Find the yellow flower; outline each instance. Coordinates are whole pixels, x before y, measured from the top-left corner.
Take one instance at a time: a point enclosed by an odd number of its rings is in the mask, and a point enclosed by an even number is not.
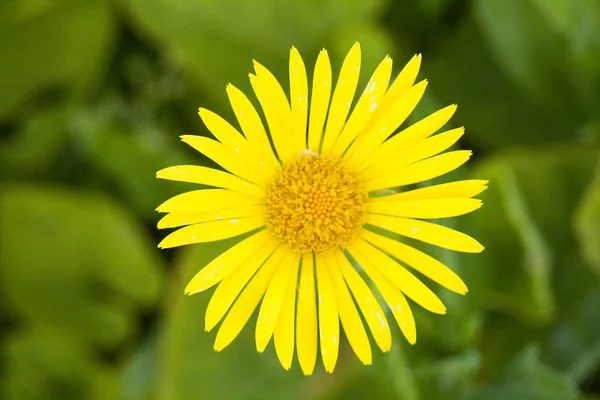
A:
[[[332,95],[332,73],[327,51],[323,49],[316,60],[309,103],[309,87],[305,66],[296,48],[291,49],[289,67],[291,93],[289,99],[275,77],[256,61],[250,80],[265,117],[269,134],[249,99],[237,88],[229,84],[226,91],[243,135],[221,117],[203,108],[198,114],[216,139],[184,135],[181,139],[229,172],[198,166],[174,166],[157,172],[159,178],[215,186],[178,195],[159,206],[157,210],[168,214],[159,221],[158,228],[184,227],[170,234],[159,245],[161,249],[246,235],[243,239],[204,267],[187,285],[186,294],[198,293],[218,284],[206,311],[206,331],[210,331],[222,320],[213,348],[219,352],[234,340],[260,303],[255,335],[257,350],[262,353],[273,336],[277,356],[285,369],[290,369],[295,347],[303,374],[312,374],[316,361],[319,342],[324,369],[332,373],[337,362],[341,323],[352,349],[364,364],[372,363],[370,343],[359,310],[379,348],[385,352],[391,348],[391,333],[385,313],[359,271],[371,280],[410,344],[416,341],[415,321],[405,296],[429,311],[442,315],[447,310],[438,297],[406,268],[405,264],[455,293],[465,294],[468,288],[454,272],[435,259],[414,248],[388,237],[393,233],[452,250],[475,253],[483,251],[483,245],[463,233],[422,220],[459,216],[479,208],[482,201],[472,198],[486,189],[487,180],[466,180],[403,191],[381,191],[427,181],[458,168],[469,159],[472,152],[461,150],[442,153],[458,141],[465,129],[453,129],[431,136],[448,122],[457,108],[453,104],[392,135],[411,113],[424,94],[427,80],[414,84],[422,61],[420,55],[414,56],[389,86],[393,61],[387,56],[378,66],[351,112],[361,64],[360,46],[356,43],[345,58]]]

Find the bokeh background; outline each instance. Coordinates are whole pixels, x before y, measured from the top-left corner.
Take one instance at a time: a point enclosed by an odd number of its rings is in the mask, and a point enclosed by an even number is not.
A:
[[[600,2],[596,0],[196,0],[2,0],[0,12],[0,398],[10,400],[66,399],[183,400],[208,399],[270,399],[533,400],[600,399],[600,171],[598,167],[600,134]],[[224,88],[229,81],[248,92],[253,57],[273,70],[287,89],[287,59],[291,45],[298,47],[311,71],[320,48],[328,48],[336,71],[352,43],[360,40],[363,51],[362,86],[377,63],[388,53],[394,58],[396,73],[415,53],[423,53],[422,77],[431,83],[411,122],[453,102],[460,105],[451,126],[466,126],[467,133],[459,146],[474,150],[474,160],[446,179],[477,177],[491,180],[481,211],[443,223],[476,236],[487,248],[482,255],[466,255],[426,248],[464,277],[471,293],[464,297],[439,289],[449,311],[442,317],[416,310],[418,344],[409,346],[395,327],[393,349],[388,353],[374,352],[374,366],[362,367],[344,340],[336,373],[327,375],[319,364],[313,377],[303,378],[296,360],[290,373],[280,367],[271,346],[262,356],[253,349],[253,322],[231,346],[219,354],[211,350],[215,333],[204,333],[203,317],[210,293],[189,297],[182,295],[187,279],[232,242],[160,251],[155,246],[166,233],[157,231],[155,207],[167,198],[192,186],[156,180],[154,171],[175,164],[204,164],[208,161],[179,141],[179,134],[209,134],[196,114],[201,105],[232,119]]]

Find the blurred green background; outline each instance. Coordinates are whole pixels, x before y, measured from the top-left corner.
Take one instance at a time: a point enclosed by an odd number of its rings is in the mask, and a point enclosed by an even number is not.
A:
[[[533,400],[600,399],[600,40],[600,0],[250,0],[1,0],[0,15],[0,398],[9,400],[56,399],[192,400],[199,399],[274,399]],[[248,75],[253,57],[273,70],[287,88],[287,58],[292,44],[299,48],[310,71],[321,47],[329,49],[335,72],[353,42],[360,41],[363,49],[363,82],[386,53],[394,57],[396,73],[414,53],[424,53],[421,77],[431,81],[425,98],[411,118],[413,122],[442,106],[457,102],[459,109],[451,124],[468,129],[460,147],[475,150],[474,160],[449,178],[490,178],[481,211],[446,222],[477,237],[487,248],[482,255],[463,255],[431,248],[426,249],[460,273],[471,290],[465,298],[439,289],[449,311],[442,317],[416,310],[418,342],[409,347],[395,326],[393,351],[383,355],[376,349],[373,367],[363,367],[343,340],[337,371],[329,376],[319,364],[312,378],[303,377],[296,362],[289,373],[281,369],[271,347],[263,356],[254,351],[253,324],[223,353],[212,352],[213,333],[204,333],[204,310],[210,295],[182,296],[187,279],[231,243],[216,243],[160,252],[155,245],[167,233],[157,232],[155,207],[167,198],[192,186],[155,180],[155,171],[170,165],[207,162],[179,141],[180,134],[208,134],[195,112],[203,105],[233,120],[224,89],[228,81],[249,92]]]

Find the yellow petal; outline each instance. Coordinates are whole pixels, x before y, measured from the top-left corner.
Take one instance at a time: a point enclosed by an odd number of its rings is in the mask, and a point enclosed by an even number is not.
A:
[[[253,313],[264,294],[266,290],[270,280],[279,264],[282,257],[287,251],[279,247],[260,269],[245,288],[228,313],[219,329],[215,340],[214,347],[215,351],[220,351],[231,343],[241,331]]]
[[[448,218],[466,214],[480,208],[482,203],[481,200],[469,198],[439,198],[437,199],[407,200],[392,202],[383,202],[367,203],[366,207],[366,211],[370,213],[381,214],[402,217],[424,219]]]
[[[488,180],[465,180],[435,185],[399,193],[387,196],[383,196],[369,199],[369,202],[391,202],[409,200],[429,199],[455,197],[474,197],[487,189]]]
[[[265,129],[258,113],[250,101],[245,94],[233,85],[229,84],[226,90],[233,110],[242,130],[252,149],[261,154],[266,162],[275,167],[280,166],[279,162],[274,154]]]
[[[258,205],[265,204],[266,200],[262,197],[245,194],[225,189],[203,189],[183,193],[173,197],[161,204],[156,210],[159,212],[200,212],[220,210],[247,205]]]
[[[258,184],[259,186],[266,187],[268,183],[261,174],[255,172],[253,166],[227,149],[224,145],[217,141],[206,137],[190,135],[181,135],[183,141],[221,166],[228,171],[248,181]]]
[[[419,54],[412,57],[410,61],[405,66],[394,80],[392,84],[386,92],[381,105],[377,110],[374,118],[376,119],[386,113],[405,93],[408,90],[413,86],[418,74],[420,67],[422,58],[420,54]]]
[[[276,353],[280,362],[284,369],[289,370],[293,361],[294,347],[294,329],[295,309],[298,274],[298,270],[300,257],[296,255],[292,268],[292,272],[285,296],[284,302],[280,312],[274,334],[274,340]]]
[[[242,193],[261,196],[267,195],[262,188],[239,177],[226,172],[210,168],[199,166],[181,165],[166,168],[157,172],[157,178],[176,181],[195,183],[233,190]]]
[[[283,257],[273,277],[270,281],[261,305],[256,326],[255,337],[257,351],[263,352],[270,340],[272,336],[276,326],[281,308],[282,307],[294,267],[294,263],[298,261],[296,255],[292,252],[287,252]]]
[[[260,175],[261,182],[269,182],[280,166],[275,167],[268,163],[268,159],[254,149],[242,135],[230,124],[224,119],[218,115],[204,108],[199,108],[199,114],[202,120],[210,132],[232,153],[247,165],[251,166],[254,172]]]
[[[351,146],[345,156],[350,167],[356,170],[360,170],[364,160],[376,150],[408,117],[417,105],[424,94],[428,82],[424,80],[412,87],[404,93],[393,106],[389,108],[388,112],[381,117],[379,121],[368,131],[363,132]]]
[[[467,287],[460,277],[452,270],[434,258],[414,248],[399,242],[363,229],[360,234],[361,237],[382,250],[400,260],[434,281],[450,290],[460,294],[464,294],[468,291]]]
[[[299,153],[307,148],[307,128],[308,106],[308,86],[306,69],[303,61],[297,49],[293,46],[290,52],[289,68],[290,82],[290,95],[292,116],[293,144],[295,152]]]
[[[358,174],[361,180],[368,180],[386,174],[389,170],[391,164],[396,168],[400,168],[433,156],[446,150],[456,143],[464,133],[464,128],[459,128],[447,131],[430,138],[409,144],[403,147],[398,153],[394,153],[378,161],[365,170]]]
[[[337,361],[339,348],[339,329],[338,308],[334,291],[326,262],[323,255],[317,253],[315,262],[317,279],[318,296],[319,330],[321,355],[325,369],[328,373],[333,373]]]
[[[343,253],[340,251],[336,253],[336,260],[345,280],[353,295],[363,315],[376,342],[382,351],[386,352],[390,350],[392,342],[391,334],[385,314],[368,286],[357,271],[353,268],[349,261]]]
[[[234,237],[259,228],[265,226],[265,219],[262,217],[247,217],[249,218],[232,219],[228,220],[214,221],[187,226],[180,229],[170,234],[159,243],[158,248],[169,248],[196,243],[211,242]]]
[[[438,177],[452,171],[468,161],[473,152],[466,150],[459,150],[446,153],[415,163],[385,175],[365,181],[364,186],[365,190],[370,191],[407,185],[421,182]]]
[[[485,248],[476,240],[465,234],[443,226],[423,221],[398,217],[394,217],[381,215],[368,214],[366,218],[366,223],[386,229],[401,235],[452,250],[470,253],[479,253]]]
[[[399,101],[413,85],[417,77],[421,62],[421,54],[414,56],[398,75],[383,97],[380,105],[375,110],[372,117],[367,123],[359,134],[357,141],[360,143],[364,140],[373,129],[376,124],[380,124],[383,117],[387,115],[388,118],[394,114],[390,114],[390,109],[398,104]]]
[[[369,340],[365,330],[364,326],[341,273],[334,255],[327,255],[326,261],[334,290],[340,319],[345,333],[352,348],[359,359],[364,364],[369,366],[372,362],[372,355]]]
[[[262,231],[239,242],[213,260],[198,272],[190,281],[185,289],[185,294],[192,294],[201,292],[213,286],[228,276],[242,265],[242,263],[256,253],[268,243],[269,237],[267,231]]]
[[[308,149],[315,153],[319,153],[324,124],[327,114],[331,92],[331,86],[332,74],[330,62],[327,51],[324,48],[319,54],[316,62],[312,86],[312,91],[310,105],[309,128]]]
[[[248,282],[265,261],[273,252],[277,246],[277,241],[270,237],[266,241],[258,250],[248,258],[240,263],[239,267],[232,273],[225,278],[221,282],[217,287],[208,305],[205,316],[205,327],[206,331],[212,330],[217,323],[221,320],[235,299]]]
[[[417,278],[395,261],[384,253],[369,243],[358,237],[353,243],[360,252],[393,284],[397,287],[407,296],[424,308],[434,313],[441,314],[446,314],[446,308],[438,297],[425,285]]]
[[[316,296],[314,280],[314,262],[312,253],[303,256],[299,284],[296,329],[296,342],[298,358],[299,363],[304,375],[311,375],[315,366],[317,354],[317,323]]]
[[[205,212],[173,212],[166,215],[159,221],[157,225],[158,229],[172,228],[204,222],[237,218],[256,216],[266,216],[266,206],[250,205],[220,210],[216,210]]]
[[[368,276],[373,282],[379,291],[389,307],[399,327],[409,343],[413,345],[416,341],[416,328],[414,318],[411,310],[404,296],[399,289],[392,285],[362,253],[357,250],[353,244],[348,246],[348,250],[352,256],[360,265]]]
[[[392,68],[392,59],[386,56],[376,69],[368,83],[363,93],[359,99],[345,126],[334,145],[332,152],[333,156],[339,158],[371,119],[378,108],[381,104],[384,94],[389,84]]]
[[[335,88],[330,107],[323,139],[322,150],[322,154],[329,154],[345,122],[350,109],[358,82],[360,72],[361,58],[361,51],[359,43],[355,43],[347,55],[343,63]]]
[[[292,116],[290,106],[287,98],[280,84],[270,71],[254,60],[254,66],[256,75],[250,75],[250,80],[255,93],[261,104],[271,135],[277,153],[282,163],[285,163],[296,155],[291,139],[292,133]]]
[[[427,138],[445,125],[453,115],[457,109],[457,105],[452,105],[437,111],[427,117],[408,127],[399,133],[383,143],[380,147],[376,149],[372,156],[365,160],[361,167],[364,169],[373,163],[381,159],[389,157],[402,149],[406,144],[415,142]]]

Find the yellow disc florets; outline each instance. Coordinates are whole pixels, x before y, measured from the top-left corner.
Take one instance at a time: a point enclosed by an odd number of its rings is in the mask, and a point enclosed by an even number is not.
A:
[[[360,189],[356,180],[338,161],[313,154],[305,151],[283,168],[270,189],[267,202],[268,206],[268,226],[281,242],[302,253],[311,251],[320,252],[337,247],[344,247],[363,223],[364,207],[367,197],[366,193]]]

